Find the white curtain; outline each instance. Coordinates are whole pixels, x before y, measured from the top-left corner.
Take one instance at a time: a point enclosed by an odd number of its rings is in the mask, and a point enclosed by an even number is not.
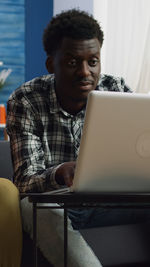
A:
[[[150,0],[94,0],[94,8],[93,14],[95,18],[99,21],[104,31],[105,38],[104,39],[104,45],[102,49],[102,72],[105,73],[123,77],[128,85],[132,88],[131,89],[137,92],[150,92]]]

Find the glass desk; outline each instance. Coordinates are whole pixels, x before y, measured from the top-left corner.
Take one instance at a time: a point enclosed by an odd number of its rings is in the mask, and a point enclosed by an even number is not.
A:
[[[88,207],[94,207],[92,206],[102,207],[104,206],[108,208],[138,208],[142,207],[143,208],[150,208],[150,193],[65,193],[60,190],[59,189],[57,193],[50,192],[44,193],[35,193],[21,194],[21,197],[28,197],[30,202],[33,204],[33,238],[34,260],[34,267],[38,267],[37,254],[37,209],[44,209],[48,208],[53,209],[59,208],[60,209],[64,209],[64,267],[67,267],[67,244],[68,240],[67,233],[67,208]],[[53,206],[50,207],[45,205],[43,207],[37,204],[41,203],[46,203],[44,204],[53,203],[59,203],[60,205],[59,207]]]

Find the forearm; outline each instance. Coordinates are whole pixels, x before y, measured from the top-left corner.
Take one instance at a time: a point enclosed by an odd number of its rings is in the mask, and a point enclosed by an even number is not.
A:
[[[24,134],[17,133],[13,132],[10,136],[10,140],[12,156],[13,161],[14,177],[14,182],[17,187],[21,193],[30,192],[43,192],[60,188],[62,185],[57,184],[55,180],[55,173],[59,165],[60,164],[51,164],[51,159],[49,156],[49,160],[46,164],[45,154],[42,148],[42,144],[39,137],[29,133],[24,132]]]
[[[47,169],[39,171],[36,173],[30,175],[27,173],[26,175],[22,173],[16,172],[14,176],[14,182],[15,184],[18,188],[20,192],[20,193],[35,192],[44,192],[49,191],[63,187],[55,182],[55,171],[57,170],[57,166],[54,166]]]

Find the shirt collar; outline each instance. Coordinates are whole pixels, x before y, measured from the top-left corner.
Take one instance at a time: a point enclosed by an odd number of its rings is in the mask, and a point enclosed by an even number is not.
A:
[[[58,101],[57,102],[57,98],[55,90],[55,79],[54,75],[51,76],[50,87],[50,113],[58,113],[61,109],[61,107]]]
[[[60,113],[60,112],[66,117],[81,117],[79,116],[83,117],[85,113],[85,108],[75,115],[72,115],[67,112],[68,111],[63,110],[63,109],[60,105],[57,99],[56,93],[55,90],[55,78],[53,74],[51,77],[51,81],[50,88],[51,86],[50,95],[50,113]]]

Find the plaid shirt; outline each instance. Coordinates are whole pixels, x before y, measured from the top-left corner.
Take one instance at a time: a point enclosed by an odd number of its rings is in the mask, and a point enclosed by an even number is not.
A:
[[[7,117],[7,131],[10,137],[11,148],[14,171],[14,182],[21,192],[42,192],[59,188],[61,187],[55,182],[55,172],[60,163],[77,160],[85,113],[85,109],[81,110],[78,114],[72,115],[63,110],[59,104],[56,97],[54,85],[54,75],[49,74],[32,80],[24,84],[13,93],[8,100]],[[114,78],[113,76],[101,75],[98,86],[97,86],[96,90],[116,91],[127,92],[131,90],[125,85],[123,78]]]

